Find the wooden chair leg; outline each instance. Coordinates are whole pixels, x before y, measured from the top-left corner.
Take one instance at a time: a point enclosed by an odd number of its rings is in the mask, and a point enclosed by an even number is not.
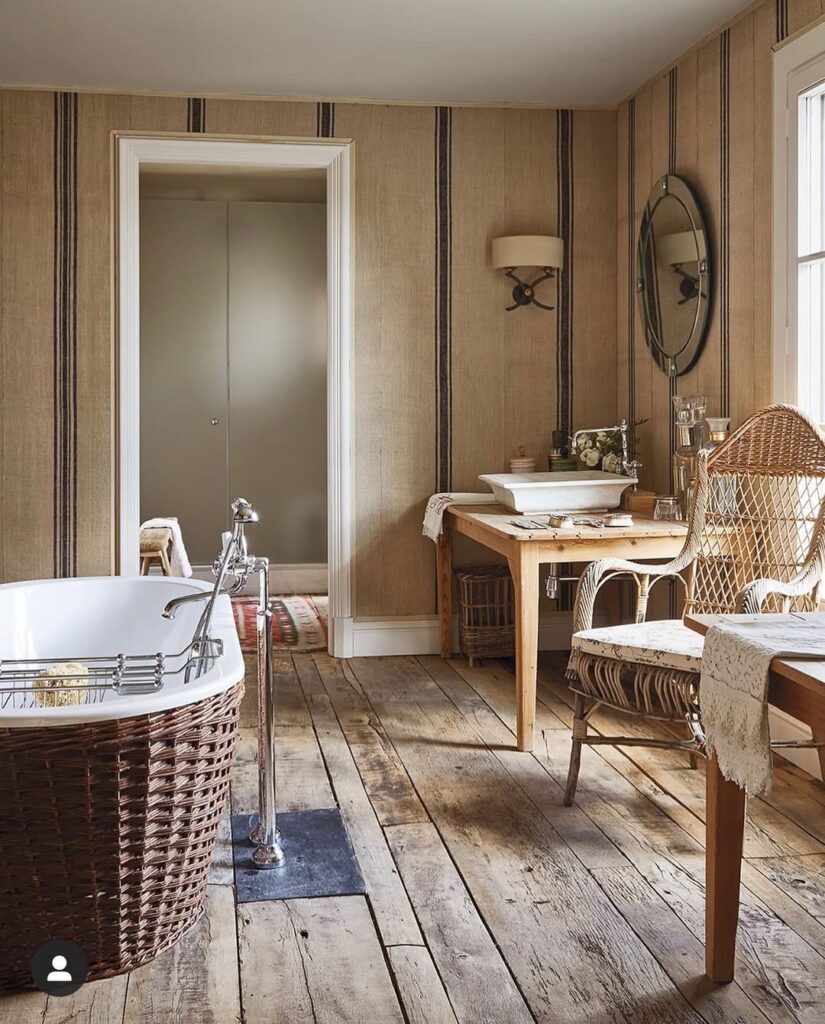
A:
[[[812,737],[814,741],[818,743],[825,743],[825,725],[812,725]],[[819,746],[816,750],[819,759],[821,779],[825,783],[825,746]]]
[[[166,549],[160,547],[159,554],[162,570],[164,576],[171,576],[172,574],[171,568]]]
[[[143,557],[141,561],[141,574],[145,576],[149,576],[150,561],[150,557]]]
[[[689,768],[694,770],[697,768],[698,760],[697,753],[691,750],[688,755],[689,763]],[[688,734],[687,738],[690,740],[695,738],[692,729],[688,725]]]
[[[635,616],[635,622],[638,624],[645,622],[646,618],[650,589],[650,577],[646,575],[642,575],[638,577],[638,589]]]
[[[564,801],[564,806],[572,806],[576,792],[581,760],[581,752],[583,741],[587,735],[586,701],[582,695],[576,693],[572,729],[572,742],[570,763]]]

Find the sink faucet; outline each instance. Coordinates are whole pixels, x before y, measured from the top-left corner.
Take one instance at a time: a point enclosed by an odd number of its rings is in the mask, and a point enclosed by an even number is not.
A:
[[[578,442],[581,437],[588,435],[602,433],[619,433],[621,440],[622,455],[619,470],[620,475],[635,476],[640,463],[630,459],[629,440],[629,426],[627,420],[623,418],[618,425],[609,427],[582,429],[575,432],[570,439],[571,448],[575,451]]]

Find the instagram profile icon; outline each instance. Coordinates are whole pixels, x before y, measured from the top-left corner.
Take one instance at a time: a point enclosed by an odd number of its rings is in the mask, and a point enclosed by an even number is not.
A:
[[[31,966],[33,980],[38,989],[52,996],[67,996],[77,991],[85,981],[88,969],[87,959],[81,948],[72,941],[59,939],[45,942],[38,948],[33,957]]]

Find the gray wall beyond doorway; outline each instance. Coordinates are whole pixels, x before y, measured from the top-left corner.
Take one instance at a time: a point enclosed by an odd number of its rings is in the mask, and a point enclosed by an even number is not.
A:
[[[214,556],[220,531],[226,528],[226,507],[231,497],[241,493],[260,509],[262,520],[249,537],[255,551],[277,564],[325,563],[327,558],[326,431],[326,208],[324,204],[142,199],[141,210],[141,517],[175,515],[180,519],[192,563],[208,564]]]

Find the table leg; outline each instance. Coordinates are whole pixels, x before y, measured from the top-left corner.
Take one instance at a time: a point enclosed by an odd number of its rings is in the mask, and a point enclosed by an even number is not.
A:
[[[437,597],[440,632],[440,649],[442,658],[449,659],[452,655],[453,635],[452,612],[453,596],[452,573],[452,531],[445,523],[443,531],[437,543],[437,556],[436,560],[437,574]]]
[[[520,543],[516,553],[508,560],[514,583],[515,600],[516,678],[517,744],[519,750],[528,751],[533,749],[536,708],[536,686],[537,676],[539,604],[538,559],[532,545]]]
[[[718,766],[717,758],[714,754],[707,765],[706,850],[706,973],[716,983],[731,982],[734,976],[734,969],[746,800],[744,790],[724,778]]]
[[[819,723],[811,723],[812,738],[814,742],[825,743],[825,724]],[[825,746],[815,748],[819,759],[821,779],[825,782]]]

